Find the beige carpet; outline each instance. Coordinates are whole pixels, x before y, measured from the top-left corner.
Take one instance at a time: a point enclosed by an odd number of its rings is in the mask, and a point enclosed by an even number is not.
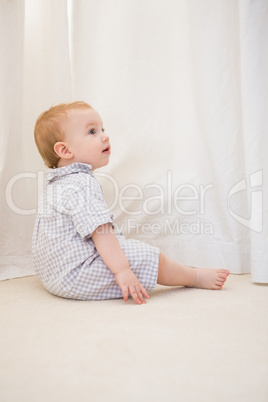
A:
[[[0,402],[11,402],[126,401],[145,401],[264,402],[268,402],[268,286],[252,284],[249,275],[237,276],[231,275],[223,291],[214,291],[179,288],[156,287],[146,305],[138,306],[131,300],[126,304],[121,300],[96,302],[74,301],[58,298],[46,292],[35,276],[0,282],[0,340]]]

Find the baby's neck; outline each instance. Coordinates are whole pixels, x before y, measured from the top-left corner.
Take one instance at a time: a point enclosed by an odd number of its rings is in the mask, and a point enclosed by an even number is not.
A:
[[[61,159],[58,161],[57,168],[58,168],[67,166],[72,164],[74,162],[72,161],[67,160],[63,159]]]

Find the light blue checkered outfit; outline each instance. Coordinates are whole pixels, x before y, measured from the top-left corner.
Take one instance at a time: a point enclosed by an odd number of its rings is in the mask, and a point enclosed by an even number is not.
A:
[[[95,248],[91,235],[98,226],[107,223],[114,225],[112,217],[104,200],[103,193],[100,185],[93,175],[90,164],[75,163],[68,166],[51,170],[47,173],[48,185],[39,203],[37,216],[33,234],[33,257],[35,270],[45,288],[51,293],[62,297],[80,300],[95,300],[121,298],[123,293],[115,281],[113,274],[105,264]],[[116,235],[133,271],[145,288],[149,290],[155,287],[158,273],[159,249],[139,241],[126,238],[115,228]]]

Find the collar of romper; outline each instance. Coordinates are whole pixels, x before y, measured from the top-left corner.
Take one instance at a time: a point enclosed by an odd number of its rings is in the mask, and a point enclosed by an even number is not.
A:
[[[57,178],[63,177],[63,176],[75,173],[83,172],[84,173],[91,173],[92,175],[92,167],[90,164],[80,163],[73,163],[73,164],[66,166],[49,170],[46,174],[46,178],[49,182]]]

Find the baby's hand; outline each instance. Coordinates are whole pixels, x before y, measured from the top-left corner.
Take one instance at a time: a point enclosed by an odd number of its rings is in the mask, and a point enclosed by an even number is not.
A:
[[[137,304],[147,303],[146,302],[144,298],[144,297],[149,298],[149,296],[147,292],[143,286],[139,282],[136,276],[131,270],[132,269],[124,269],[124,270],[118,273],[114,274],[116,282],[121,289],[123,294],[124,301],[127,302],[129,293],[134,300]]]

